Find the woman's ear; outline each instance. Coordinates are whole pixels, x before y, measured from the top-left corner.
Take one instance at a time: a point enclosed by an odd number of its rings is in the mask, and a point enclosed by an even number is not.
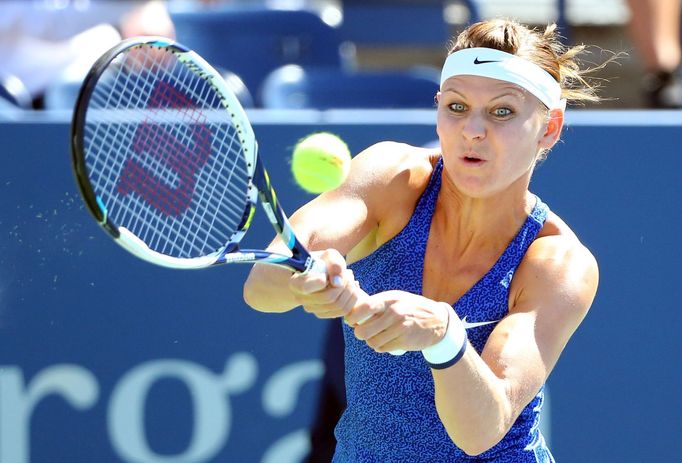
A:
[[[562,132],[564,121],[564,111],[560,109],[550,110],[545,132],[539,141],[539,148],[546,150],[551,149],[558,140]]]

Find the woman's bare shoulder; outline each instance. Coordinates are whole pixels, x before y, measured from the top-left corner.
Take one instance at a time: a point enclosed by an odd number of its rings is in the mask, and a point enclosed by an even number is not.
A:
[[[363,241],[353,253],[353,260],[370,253],[397,234],[407,223],[413,212],[417,202],[427,185],[440,154],[438,150],[428,149],[395,142],[381,142],[369,147],[354,158],[349,178],[344,186],[347,195],[361,197],[366,207],[367,219],[373,226]]]
[[[429,179],[439,155],[439,150],[412,146],[404,143],[385,141],[374,144],[357,155],[353,160],[349,181],[351,186],[371,189],[375,195],[379,197],[396,195],[400,197],[407,196],[416,192],[421,193]]]
[[[541,259],[553,256],[572,255],[583,260],[592,261],[594,259],[589,249],[582,243],[577,235],[567,223],[563,219],[553,212],[550,212],[542,229],[528,250],[527,255],[528,259]]]
[[[576,305],[587,311],[597,289],[599,272],[597,260],[589,249],[580,240],[575,232],[556,214],[550,213],[539,235],[529,248],[518,270],[519,280],[531,283],[535,286],[550,288],[554,288],[566,297],[573,297],[584,300],[582,304]]]

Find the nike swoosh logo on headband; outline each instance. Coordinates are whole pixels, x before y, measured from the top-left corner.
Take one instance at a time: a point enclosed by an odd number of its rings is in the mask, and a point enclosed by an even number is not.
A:
[[[467,316],[464,316],[461,320],[463,325],[465,329],[468,329],[487,325],[499,322],[499,320],[490,321],[482,322],[473,322],[471,323],[466,320]]]
[[[499,62],[501,61],[497,60],[479,60],[477,56],[474,61],[474,64],[479,65],[477,64],[482,64]]]

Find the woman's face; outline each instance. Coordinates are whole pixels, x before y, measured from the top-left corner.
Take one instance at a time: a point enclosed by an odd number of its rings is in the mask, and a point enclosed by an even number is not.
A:
[[[541,150],[551,148],[559,134],[549,134],[547,111],[533,95],[514,84],[490,78],[474,76],[455,76],[445,81],[438,96],[437,131],[440,141],[447,175],[457,189],[468,196],[483,198],[502,192],[515,185],[526,189],[534,166]]]

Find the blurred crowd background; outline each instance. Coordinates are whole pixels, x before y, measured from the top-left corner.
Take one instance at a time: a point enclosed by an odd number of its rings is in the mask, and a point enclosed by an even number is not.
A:
[[[222,72],[247,107],[284,108],[375,107],[431,107],[434,85],[450,39],[464,26],[479,19],[510,17],[541,28],[556,21],[567,44],[590,44],[589,60],[596,66],[615,54],[622,54],[617,62],[595,72],[594,77],[601,80],[603,101],[600,108],[676,108],[682,106],[682,87],[679,76],[680,52],[680,0],[383,0],[175,0],[161,1],[61,0],[5,0],[0,7],[0,106],[39,109],[70,109],[79,84],[94,59],[122,38],[138,35],[160,35],[174,38],[199,52]]]

